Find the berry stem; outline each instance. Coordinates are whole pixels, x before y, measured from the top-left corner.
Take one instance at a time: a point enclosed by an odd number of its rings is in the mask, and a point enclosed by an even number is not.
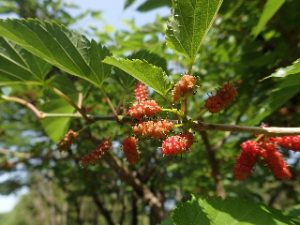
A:
[[[161,108],[161,111],[168,112],[175,114],[182,118],[183,116],[184,118],[184,114],[181,110],[173,109],[165,108]]]

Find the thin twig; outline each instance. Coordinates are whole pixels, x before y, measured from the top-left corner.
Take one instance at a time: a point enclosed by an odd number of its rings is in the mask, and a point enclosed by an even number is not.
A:
[[[62,92],[58,89],[56,88],[52,88],[52,89],[54,92],[55,93],[62,98],[77,110],[77,112],[81,114],[84,119],[89,123],[91,122],[91,119],[87,117],[86,113],[84,109],[80,107],[75,103],[67,96]]]
[[[105,97],[104,97],[106,101],[107,102],[109,107],[114,115],[115,115],[115,119],[119,122],[118,114],[109,97],[103,88],[101,88],[101,91]]]
[[[206,131],[201,131],[200,134],[202,138],[207,154],[209,163],[211,168],[211,174],[214,181],[216,194],[221,197],[224,198],[225,196],[225,192],[223,184],[221,178],[219,168],[219,162],[216,157],[216,154],[212,147],[211,143],[210,143],[208,135]]]
[[[195,121],[191,123],[191,127],[197,131],[204,131],[208,130],[223,131],[242,132],[258,134],[275,135],[299,135],[300,133],[300,127],[265,127],[245,126],[234,125],[222,124],[207,123],[200,121]]]
[[[26,107],[33,112],[38,119],[42,119],[43,117],[43,113],[39,110],[31,103],[26,100],[16,97],[10,96],[1,95],[1,98],[7,101],[11,102],[15,102],[25,106]]]

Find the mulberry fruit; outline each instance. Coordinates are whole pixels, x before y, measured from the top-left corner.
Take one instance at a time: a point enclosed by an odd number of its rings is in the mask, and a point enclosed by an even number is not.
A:
[[[163,120],[161,121],[156,122],[152,121],[142,122],[138,124],[133,127],[133,130],[136,135],[146,136],[151,137],[157,139],[165,138],[166,136],[169,132],[174,126],[174,125],[171,121]]]
[[[135,91],[134,89],[136,101],[146,101],[148,98],[148,89],[143,83],[139,82],[138,81],[135,87]]]
[[[219,112],[220,111],[226,107],[236,98],[237,94],[237,92],[235,88],[232,84],[228,83],[227,83],[223,85],[221,89],[219,89],[215,95],[211,96],[206,100],[205,105],[205,106],[210,112],[215,113]]]
[[[298,136],[288,136],[276,137],[270,138],[270,141],[276,143],[284,148],[289,149],[296,151],[300,151],[300,135],[296,135]]]
[[[128,111],[128,115],[133,118],[136,119],[140,119],[144,117],[145,116],[153,116],[157,114],[160,110],[160,106],[153,100],[146,100],[148,101],[135,102],[132,106]]]
[[[241,152],[237,158],[233,173],[236,180],[243,180],[247,178],[251,173],[254,166],[257,160],[259,152],[259,147],[257,143],[253,141],[246,141],[241,144],[242,151]]]
[[[273,173],[277,178],[282,179],[288,179],[291,177],[291,173],[286,163],[283,158],[282,154],[278,151],[277,152],[276,146],[272,143],[268,142],[263,144],[262,143],[262,148],[263,148],[260,154],[268,167]]]
[[[92,164],[99,160],[111,147],[112,145],[110,140],[108,139],[104,139],[100,145],[93,151],[87,154],[81,158],[80,163],[83,166],[88,166],[86,165]]]
[[[133,165],[137,163],[139,159],[139,154],[137,148],[137,141],[135,137],[129,137],[124,139],[122,145],[123,151],[128,162]]]
[[[183,75],[176,85],[174,87],[172,91],[172,97],[174,102],[178,101],[180,97],[182,97],[186,95],[193,90],[194,87],[197,81],[195,77],[190,75]]]
[[[74,141],[78,136],[78,133],[73,131],[74,130],[69,130],[64,137],[59,143],[58,145],[58,149],[61,151],[65,151],[68,150],[68,149]]]
[[[162,144],[162,153],[165,155],[172,155],[181,154],[189,150],[189,149],[193,143],[193,134],[189,132],[185,132],[185,133],[179,135],[173,136],[168,137]]]

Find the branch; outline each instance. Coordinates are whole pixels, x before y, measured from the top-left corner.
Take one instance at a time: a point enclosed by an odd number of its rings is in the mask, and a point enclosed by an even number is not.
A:
[[[88,123],[91,122],[90,118],[87,117],[85,110],[72,101],[69,97],[64,94],[63,92],[56,88],[52,88],[52,89],[54,92],[55,93],[62,98],[77,110],[77,112],[81,114],[82,116]],[[79,96],[79,102],[80,104],[80,100],[81,96]]]
[[[100,89],[104,96],[105,100],[108,104],[108,105],[112,112],[115,117],[115,118],[119,123],[119,119],[118,114],[114,106],[113,105],[113,104],[107,94],[103,88]]]
[[[275,135],[299,135],[300,133],[300,127],[291,127],[293,128],[287,127],[261,127],[243,126],[235,125],[219,124],[207,123],[199,121],[195,121],[191,123],[192,128],[199,132],[209,130],[222,131],[243,132],[258,134]]]
[[[25,106],[26,107],[33,112],[38,119],[42,119],[43,117],[43,113],[39,110],[31,103],[26,100],[16,97],[10,96],[1,95],[1,98],[7,101],[11,102],[15,102]]]
[[[225,192],[221,179],[219,168],[219,161],[217,160],[215,152],[212,147],[209,141],[209,139],[207,133],[208,132],[202,131],[200,133],[205,146],[206,151],[208,155],[208,160],[210,164],[211,170],[211,174],[213,178],[215,186],[215,190],[217,195],[223,198],[225,197]]]
[[[212,130],[217,131],[221,131],[242,132],[258,134],[275,135],[300,135],[300,127],[265,127],[245,126],[222,124],[207,123],[200,121],[190,121],[190,127],[199,132]],[[26,100],[17,97],[1,95],[1,98],[7,101],[19,103],[19,104],[23,105],[32,111],[38,119],[42,119],[52,117],[62,117],[85,118],[88,122],[95,121],[105,121],[128,122],[134,122],[134,120],[129,117],[122,115],[105,116],[85,114],[75,103],[76,107],[74,106],[78,111],[78,109],[82,112],[71,114],[65,113],[46,113],[40,110],[35,106],[31,103]],[[162,111],[171,112],[176,114],[182,116],[177,109],[162,109]],[[174,122],[179,122],[175,120]]]
[[[139,196],[143,197],[144,201],[148,202],[150,206],[158,208],[162,210],[163,207],[161,202],[160,201],[149,188],[142,183],[139,179],[135,177],[132,173],[126,166],[122,165],[121,161],[110,153],[109,152],[105,154],[104,159],[107,164],[110,165],[123,181],[133,187],[133,188]]]

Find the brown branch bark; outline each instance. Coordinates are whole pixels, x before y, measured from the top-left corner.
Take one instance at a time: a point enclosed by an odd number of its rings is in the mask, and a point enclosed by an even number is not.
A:
[[[33,112],[38,119],[42,119],[43,117],[42,112],[39,110],[31,103],[26,100],[16,97],[10,96],[1,95],[1,98],[7,101],[14,102],[18,103],[26,107]]]
[[[202,138],[208,156],[208,160],[211,168],[211,174],[213,178],[215,186],[215,191],[217,195],[223,198],[225,197],[225,191],[222,182],[219,169],[219,163],[216,157],[216,156],[215,152],[210,143],[209,140],[207,133],[208,132],[202,131],[201,130],[200,134]]]
[[[146,204],[153,208],[155,212],[157,217],[163,219],[165,215],[165,213],[163,205],[159,198],[145,185],[137,178],[133,175],[130,171],[127,166],[123,165],[122,165],[121,161],[110,153],[108,151],[103,158],[108,165],[117,173],[121,180],[122,180],[133,188],[137,195],[141,197]]]

